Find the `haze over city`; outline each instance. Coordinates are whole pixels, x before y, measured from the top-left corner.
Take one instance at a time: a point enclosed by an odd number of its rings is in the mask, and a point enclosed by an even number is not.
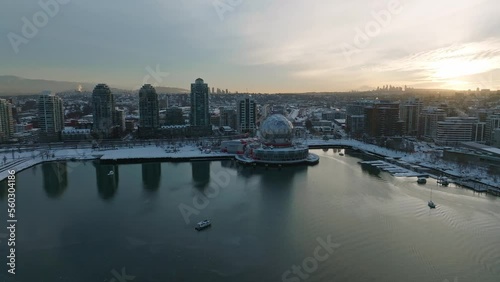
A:
[[[97,83],[104,82],[113,87],[129,89],[142,85],[149,68],[167,74],[160,81],[152,79],[148,82],[155,85],[187,88],[194,78],[202,77],[212,85],[220,85],[235,91],[271,93],[282,92],[344,91],[372,89],[384,84],[405,85],[417,88],[443,88],[463,90],[480,88],[499,89],[500,41],[499,18],[496,10],[497,2],[491,0],[477,1],[408,1],[340,1],[322,0],[312,1],[221,1],[195,0],[189,1],[133,0],[105,1],[61,0],[57,11],[49,15],[47,22],[37,27],[31,39],[23,35],[24,19],[32,23],[37,12],[42,10],[38,1],[6,1],[2,6],[0,31],[4,36],[0,44],[0,75],[13,75],[29,78]]]

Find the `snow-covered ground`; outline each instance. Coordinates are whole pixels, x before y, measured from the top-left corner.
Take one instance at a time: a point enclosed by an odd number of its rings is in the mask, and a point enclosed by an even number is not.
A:
[[[90,149],[63,149],[59,150],[44,150],[40,151],[36,150],[28,152],[0,153],[0,180],[5,179],[9,174],[9,170],[13,170],[16,172],[23,170],[38,164],[49,161],[68,160],[90,160],[98,158],[100,155],[93,155],[93,151]]]
[[[9,175],[8,170],[14,170],[17,172],[30,167],[47,161],[70,160],[92,160],[96,159],[109,160],[146,159],[163,159],[170,158],[174,159],[223,157],[229,155],[226,153],[222,153],[209,150],[200,150],[197,146],[184,144],[183,146],[160,146],[152,145],[131,147],[131,148],[106,149],[102,150],[94,149],[64,149],[42,150],[37,150],[26,152],[0,152],[0,180],[4,179]]]
[[[187,145],[180,147],[170,148],[167,146],[162,147],[150,146],[134,148],[129,148],[113,150],[103,151],[103,156],[99,159],[104,160],[137,159],[146,159],[144,158],[153,159],[177,158],[181,159],[186,158],[215,157],[228,156],[228,153],[223,153],[206,150],[201,151],[198,147],[191,145]]]

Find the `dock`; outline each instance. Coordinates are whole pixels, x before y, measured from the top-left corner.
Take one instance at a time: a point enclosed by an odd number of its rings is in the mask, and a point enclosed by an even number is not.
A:
[[[397,177],[412,177],[429,176],[426,174],[424,175],[420,172],[416,172],[388,162],[381,160],[377,160],[373,161],[363,161],[359,164],[370,165],[379,169],[383,171],[385,171]]]

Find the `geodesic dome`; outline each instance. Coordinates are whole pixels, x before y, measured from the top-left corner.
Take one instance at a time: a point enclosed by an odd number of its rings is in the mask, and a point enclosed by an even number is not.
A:
[[[260,128],[260,134],[263,139],[267,142],[273,143],[277,142],[290,141],[293,135],[293,126],[291,122],[284,116],[280,114],[275,114],[268,117],[262,124]]]

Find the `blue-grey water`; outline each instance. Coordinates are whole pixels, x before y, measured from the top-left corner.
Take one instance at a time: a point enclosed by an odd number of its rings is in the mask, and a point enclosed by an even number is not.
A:
[[[331,151],[316,151],[322,158],[317,166],[274,169],[237,168],[232,161],[103,165],[93,162],[75,162],[42,164],[17,174],[16,276],[7,273],[7,240],[0,236],[0,281],[54,282],[123,281],[148,282],[187,281],[367,281],[500,281],[500,199],[455,187],[438,187],[432,179],[425,185],[418,185],[415,178],[398,178],[359,165],[359,156],[344,155]],[[5,181],[0,189],[0,234],[6,234],[7,191]],[[195,223],[206,218],[213,220],[213,227],[200,232],[194,231]],[[439,206],[434,211],[427,207],[431,187],[433,200]],[[323,247],[322,242],[332,242],[329,251]]]

